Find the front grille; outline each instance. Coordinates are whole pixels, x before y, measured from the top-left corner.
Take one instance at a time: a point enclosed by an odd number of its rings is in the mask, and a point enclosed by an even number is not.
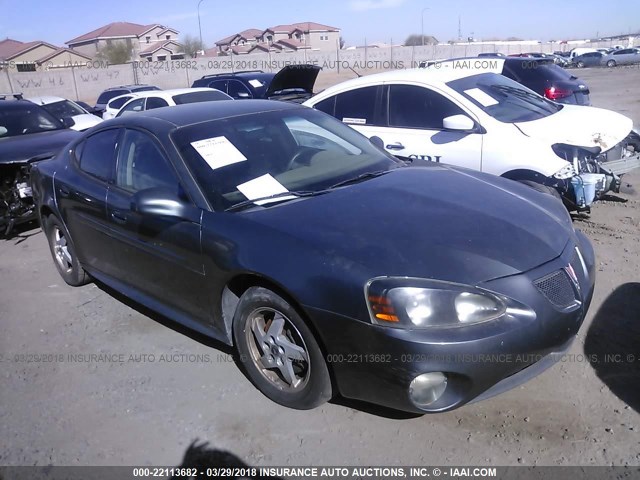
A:
[[[559,270],[534,281],[534,284],[543,295],[555,306],[559,308],[566,308],[576,303],[576,294],[572,282],[567,273],[563,270]]]

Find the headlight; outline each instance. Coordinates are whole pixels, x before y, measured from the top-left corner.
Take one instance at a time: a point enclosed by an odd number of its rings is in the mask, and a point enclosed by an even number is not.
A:
[[[450,327],[477,324],[495,319],[506,313],[507,307],[502,299],[491,292],[475,287],[447,282],[430,280],[385,277],[374,279],[368,283],[365,291],[371,319],[373,323],[390,327],[410,329],[436,327]]]
[[[576,174],[575,167],[571,164],[567,164],[554,174],[553,175],[554,178],[559,179],[568,179],[574,177]]]

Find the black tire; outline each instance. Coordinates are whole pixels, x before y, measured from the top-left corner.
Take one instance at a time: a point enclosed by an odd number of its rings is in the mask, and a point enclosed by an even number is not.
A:
[[[580,61],[578,62],[577,63],[577,68],[584,68],[585,66],[584,62]]]
[[[281,297],[266,288],[258,287],[251,287],[241,297],[233,319],[233,335],[240,362],[252,383],[266,396],[275,402],[291,408],[303,410],[314,408],[332,399],[332,386],[329,371],[323,354],[311,330],[293,307]],[[270,362],[272,366],[264,366],[263,360]]]
[[[606,65],[608,66],[606,67],[612,68],[616,66],[616,62],[613,60],[609,60]]]
[[[47,238],[54,263],[60,275],[67,284],[73,286],[80,286],[88,283],[91,279],[79,263],[74,250],[73,243],[69,234],[60,221],[53,214],[43,218],[43,229]]]
[[[538,183],[538,182],[527,180],[519,180],[519,182],[530,187],[531,188],[539,192],[548,194],[552,196],[561,201],[562,201],[562,197],[558,191],[558,190],[552,187]]]

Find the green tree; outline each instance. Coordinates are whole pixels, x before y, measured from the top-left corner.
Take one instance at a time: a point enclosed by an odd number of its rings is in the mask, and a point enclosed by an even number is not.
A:
[[[108,63],[114,65],[127,63],[132,60],[133,52],[132,47],[126,43],[122,42],[115,42],[104,47],[98,52],[98,58],[104,60],[108,61]]]
[[[434,36],[428,35],[424,35],[424,40],[421,35],[417,34],[412,34],[407,37],[404,43],[405,46],[413,46],[430,45],[437,44],[438,40]]]
[[[186,35],[180,42],[180,52],[194,59],[200,51],[205,50],[205,45],[197,38],[190,35]]]

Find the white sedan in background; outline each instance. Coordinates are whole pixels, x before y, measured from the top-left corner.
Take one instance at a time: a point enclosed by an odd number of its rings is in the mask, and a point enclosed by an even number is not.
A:
[[[75,124],[69,128],[78,131],[84,131],[103,121],[98,116],[91,114],[85,109],[73,101],[61,97],[53,96],[38,96],[27,98],[27,100],[42,107],[56,118],[62,120],[66,118],[71,118]]]
[[[332,115],[368,137],[375,143],[395,156],[450,164],[490,173],[521,182],[541,191],[563,198],[570,209],[588,210],[592,202],[610,190],[619,191],[620,175],[640,165],[640,135],[632,129],[632,120],[616,112],[587,106],[564,105],[548,100],[522,85],[499,74],[503,59],[482,59],[439,62],[428,68],[385,72],[356,78],[331,87],[308,100],[303,104]]]
[[[133,94],[134,96],[124,103],[115,116],[119,117],[123,115],[159,108],[184,104],[223,100],[233,100],[233,98],[225,93],[215,89],[206,87],[200,88],[186,88],[155,91],[146,91]]]

